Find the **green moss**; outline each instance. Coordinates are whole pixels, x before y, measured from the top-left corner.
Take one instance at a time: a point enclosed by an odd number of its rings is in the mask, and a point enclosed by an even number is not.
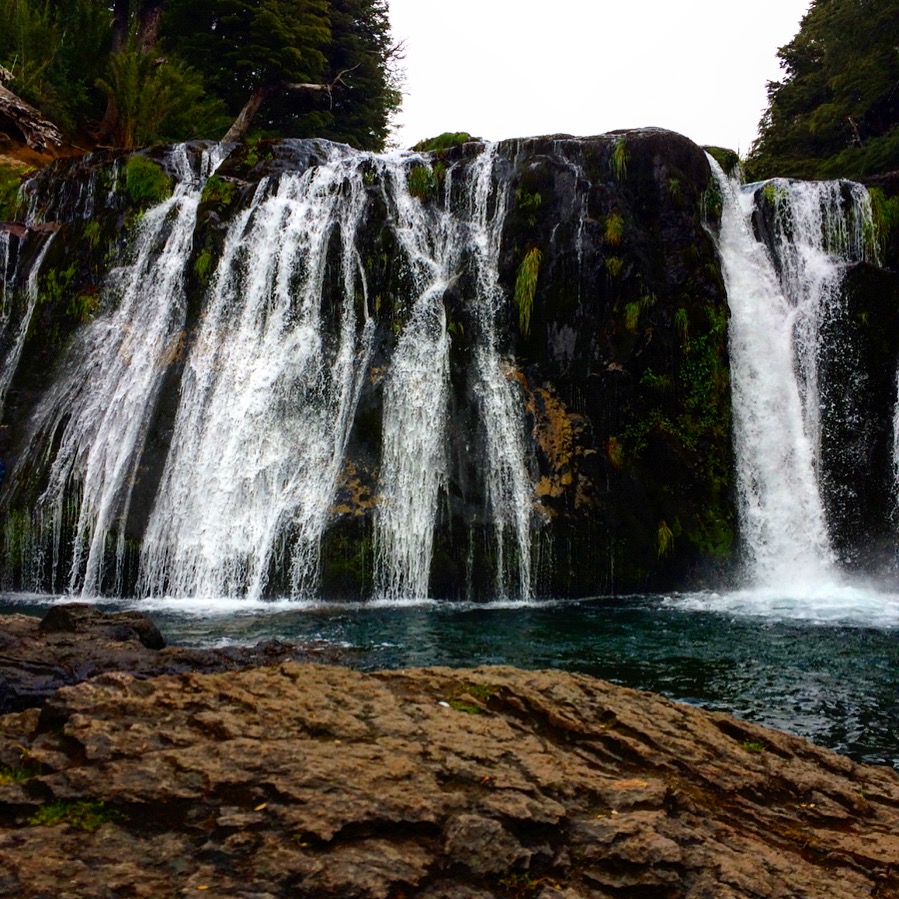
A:
[[[217,175],[213,175],[207,182],[203,190],[201,198],[201,203],[212,203],[223,206],[229,206],[234,200],[237,190],[237,186],[233,181],[227,180]]]
[[[719,185],[717,180],[712,179],[702,194],[701,203],[701,213],[703,220],[707,221],[720,222],[723,206],[723,199]]]
[[[448,704],[455,710],[470,714],[481,714],[483,711],[480,706],[457,699],[451,699]]]
[[[545,877],[537,878],[526,872],[507,872],[498,878],[497,884],[503,895],[511,899],[529,899],[545,891],[547,895],[562,890],[560,886],[549,878]]]
[[[641,303],[639,301],[626,304],[625,309],[625,328],[630,332],[635,333],[638,327],[641,310]],[[615,260],[620,264],[620,260]],[[609,260],[606,260],[608,265]],[[620,272],[620,265],[618,271]]]
[[[522,335],[526,337],[529,333],[532,310],[543,255],[539,249],[534,246],[524,257],[518,269],[514,291],[514,299],[519,315],[519,327]]]
[[[211,252],[205,247],[198,255],[194,263],[194,272],[201,281],[206,281],[214,267],[214,258]]]
[[[707,153],[713,157],[725,173],[730,177],[740,165],[739,155],[735,151],[725,148],[714,146],[707,146],[703,148]]]
[[[125,189],[131,201],[135,204],[143,208],[157,204],[161,202],[171,195],[173,187],[172,179],[167,175],[161,165],[141,155],[134,155],[129,158],[125,166]]]
[[[676,310],[674,318],[674,322],[675,328],[681,339],[685,341],[689,338],[689,317],[686,309],[682,307]]]
[[[9,221],[14,219],[18,202],[18,194],[22,183],[28,175],[35,171],[33,168],[19,164],[0,165],[0,221]]]
[[[65,269],[59,269],[51,268],[41,273],[38,283],[38,305],[55,305],[70,293],[77,271],[76,265],[74,262]]]
[[[611,277],[616,278],[620,275],[623,269],[623,261],[620,257],[614,256],[607,256],[604,261],[607,271]]]
[[[616,436],[610,436],[606,442],[606,451],[610,462],[615,469],[621,469],[624,459],[624,451],[620,442]]]
[[[79,322],[84,323],[91,321],[95,316],[100,304],[100,296],[97,290],[95,289],[91,291],[84,291],[80,292],[73,297],[68,304],[66,312],[70,317]]]
[[[626,138],[622,136],[616,139],[613,145],[611,154],[610,163],[611,169],[615,178],[620,181],[626,179],[627,175],[627,169],[628,151]]]
[[[866,249],[869,255],[875,258],[882,252],[893,236],[899,233],[899,196],[887,197],[882,189],[875,187],[868,190],[871,205],[872,221],[873,227],[865,234],[866,240]]]
[[[422,153],[426,152],[445,151],[459,145],[466,143],[472,139],[470,134],[466,132],[446,132],[434,137],[426,139],[419,142],[412,147],[413,151]]]
[[[624,234],[624,221],[621,215],[616,212],[612,212],[606,219],[605,229],[604,233],[605,241],[612,246],[617,246],[621,244]]]
[[[788,191],[784,188],[772,182],[768,182],[762,189],[762,195],[764,202],[770,205],[775,205],[788,199]]]
[[[410,194],[420,200],[433,199],[437,194],[438,182],[433,170],[425,165],[417,164],[410,167],[407,177],[407,183]]]
[[[742,744],[745,751],[752,753],[762,753],[767,749],[764,743],[752,741],[747,741]]]
[[[8,784],[23,782],[37,775],[38,772],[28,767],[11,767],[0,765],[0,786]]]
[[[679,178],[675,177],[669,177],[667,180],[667,192],[672,201],[676,206],[680,205],[682,198],[681,182]]]
[[[96,249],[100,242],[102,231],[101,223],[97,220],[93,219],[86,224],[84,230],[84,237],[92,249]]]
[[[670,392],[672,388],[671,379],[668,375],[656,375],[651,368],[647,368],[643,373],[640,379],[640,384],[654,390],[664,393]]]
[[[671,552],[674,544],[674,533],[668,525],[666,521],[662,519],[659,523],[657,531],[657,548],[659,558],[667,557]]]
[[[77,829],[92,833],[96,831],[104,824],[122,819],[122,815],[99,801],[58,801],[44,806],[28,819],[28,825],[50,827],[67,824]]]

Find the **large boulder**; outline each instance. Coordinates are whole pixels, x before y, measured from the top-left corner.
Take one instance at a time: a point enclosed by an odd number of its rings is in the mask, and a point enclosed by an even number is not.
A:
[[[204,895],[223,897],[495,899],[610,899],[623,896],[733,899],[899,897],[899,776],[893,769],[860,766],[797,738],[579,675],[498,668],[413,670],[365,675],[345,668],[289,663],[225,674],[165,676],[144,681],[114,673],[60,691],[43,709],[0,717],[0,893],[25,899],[54,895],[81,897]]]

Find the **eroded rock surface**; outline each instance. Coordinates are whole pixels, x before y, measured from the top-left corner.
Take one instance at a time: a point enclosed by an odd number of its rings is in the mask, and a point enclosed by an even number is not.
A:
[[[150,618],[139,612],[106,613],[87,604],[65,603],[54,607],[43,619],[21,614],[3,615],[0,631],[0,714],[19,711],[39,705],[61,687],[78,683],[105,672],[126,671],[143,678],[170,673],[200,672],[207,673],[275,663],[287,660],[307,661],[311,660],[334,661],[334,649],[323,645],[294,645],[273,640],[249,647],[233,646],[214,649],[165,647],[163,637]]]
[[[580,675],[486,667],[467,670],[432,669],[366,674],[334,666],[286,663],[234,673],[170,675],[146,680],[115,672],[60,691],[43,707],[0,718],[0,759],[8,782],[0,787],[0,895],[23,897],[189,896],[426,899],[673,897],[881,897],[899,897],[899,775],[893,769],[861,766],[802,740]],[[57,827],[37,824],[55,816]]]

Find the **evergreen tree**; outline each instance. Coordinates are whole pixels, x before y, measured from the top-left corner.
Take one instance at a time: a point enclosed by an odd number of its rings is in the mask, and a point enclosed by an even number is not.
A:
[[[755,178],[777,175],[806,178],[852,177],[899,168],[899,0],[814,0],[793,40],[777,52],[786,73],[782,81],[768,83],[769,104],[760,124],[759,136],[747,159],[747,173]]]
[[[361,149],[382,150],[388,138],[391,118],[401,105],[399,65],[402,50],[392,43],[386,0],[331,0],[329,13],[331,39],[324,49],[328,67],[323,79],[334,88],[326,95],[285,91],[273,96],[263,126],[273,132],[295,137],[315,136],[346,143]]]
[[[233,115],[255,120],[257,130],[272,136],[319,137],[345,141],[362,148],[380,149],[386,140],[390,117],[399,105],[385,0],[168,0],[162,22],[163,41],[203,72],[211,89],[226,102]]]
[[[24,99],[36,106],[49,118],[71,133],[75,133],[102,109],[102,95],[94,86],[104,69],[110,43],[110,13],[107,4],[99,0],[0,0],[0,64],[14,75],[9,87]]]
[[[108,138],[117,146],[130,148],[158,141],[218,136],[230,121],[222,102],[206,93],[201,74],[178,59],[158,57],[152,46],[146,51],[140,49],[136,38],[132,38],[125,46],[110,55],[107,78],[98,80],[98,85],[106,94],[110,105],[107,116]]]
[[[6,87],[79,140],[130,146],[151,141],[220,136],[239,113],[240,132],[258,110],[257,129],[271,136],[320,136],[372,149],[384,146],[390,117],[399,105],[395,50],[391,48],[386,0],[0,0],[0,64],[13,73]]]

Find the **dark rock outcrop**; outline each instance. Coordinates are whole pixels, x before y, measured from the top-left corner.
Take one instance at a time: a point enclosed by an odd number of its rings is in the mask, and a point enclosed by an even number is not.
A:
[[[56,895],[97,898],[177,896],[405,899],[604,899],[636,897],[743,899],[899,897],[899,775],[891,769],[860,766],[796,738],[578,675],[497,668],[413,670],[365,675],[345,668],[289,663],[225,674],[166,676],[143,681],[115,672],[60,691],[43,707],[0,719],[0,894],[28,899]]]
[[[180,647],[165,647],[162,635],[149,617],[139,612],[106,613],[86,605],[72,603],[55,606],[42,620],[32,616],[16,614],[3,616],[0,631],[0,714],[38,707],[61,687],[76,684],[103,673],[125,671],[141,679],[166,674],[223,672],[255,665],[274,664],[281,661],[335,661],[337,657],[333,648],[323,645],[295,645],[272,640],[251,647],[233,646],[211,649]]]

